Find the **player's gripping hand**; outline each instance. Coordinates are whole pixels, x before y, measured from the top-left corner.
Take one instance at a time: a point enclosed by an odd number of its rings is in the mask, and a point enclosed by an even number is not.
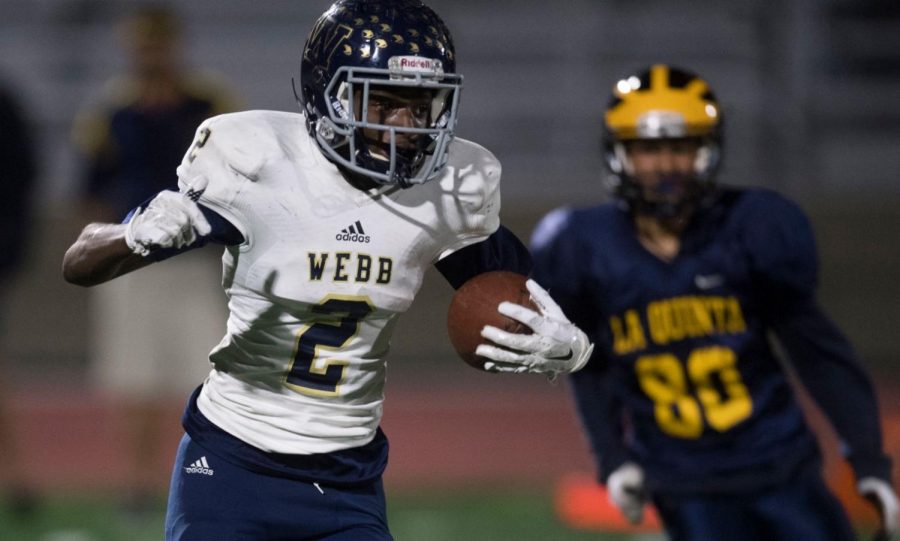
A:
[[[502,302],[498,308],[500,313],[522,323],[532,329],[533,334],[519,334],[507,332],[488,324],[481,330],[481,335],[502,347],[481,343],[476,349],[476,354],[492,360],[484,363],[486,371],[520,373],[525,372],[546,374],[552,378],[561,373],[570,373],[581,369],[590,357],[593,347],[586,334],[568,320],[561,309],[546,291],[533,280],[528,280],[526,284],[532,300],[538,308],[539,312],[511,302]]]
[[[156,250],[167,248],[179,248],[192,244],[200,236],[209,234],[211,230],[210,225],[195,201],[204,190],[208,181],[203,177],[197,177],[190,185],[187,193],[170,191],[160,192],[144,209],[136,211],[125,230],[125,241],[129,248],[138,255],[145,256]]]
[[[641,467],[631,462],[627,462],[614,470],[607,480],[607,490],[610,501],[618,508],[630,523],[636,525],[642,523],[644,508],[648,496],[644,488],[644,473]]]
[[[887,481],[874,477],[864,477],[857,482],[858,493],[875,505],[879,513],[881,525],[874,539],[876,541],[896,541],[900,536],[898,521],[898,513],[900,513],[900,503],[894,489]]]

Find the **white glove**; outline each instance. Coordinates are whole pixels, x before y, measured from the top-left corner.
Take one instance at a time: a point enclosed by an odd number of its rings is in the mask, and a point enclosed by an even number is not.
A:
[[[644,487],[644,473],[641,467],[631,462],[627,462],[615,470],[609,477],[607,481],[607,488],[609,500],[616,506],[630,523],[636,525],[642,523],[644,508],[647,497]]]
[[[206,187],[208,181],[203,177],[197,177],[190,185],[187,193],[168,191],[161,192],[149,203],[145,209],[136,211],[125,230],[125,241],[129,248],[138,255],[145,256],[156,250],[166,248],[179,248],[192,244],[199,236],[210,234],[211,227],[195,201]]]
[[[876,506],[881,520],[881,526],[875,537],[876,541],[898,540],[898,512],[900,512],[900,504],[893,488],[887,481],[874,477],[864,477],[857,482],[857,492]]]
[[[500,313],[522,323],[532,329],[533,334],[519,334],[507,332],[488,324],[481,330],[481,335],[502,347],[489,344],[480,344],[476,349],[476,354],[492,360],[484,363],[485,370],[493,372],[521,373],[525,372],[546,374],[553,380],[559,373],[570,373],[581,369],[590,357],[593,347],[586,334],[568,320],[561,309],[546,291],[530,278],[526,283],[532,301],[539,307],[540,313],[515,303],[503,302],[497,307]]]

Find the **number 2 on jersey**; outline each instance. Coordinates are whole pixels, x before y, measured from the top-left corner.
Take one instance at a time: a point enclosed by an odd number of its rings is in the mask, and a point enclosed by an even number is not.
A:
[[[356,298],[329,298],[311,308],[316,321],[300,332],[296,345],[293,363],[286,376],[285,385],[301,393],[316,396],[337,396],[349,361],[324,357],[344,347],[357,334],[361,320],[374,310],[367,301]]]
[[[700,438],[705,424],[722,433],[752,415],[752,400],[736,366],[736,356],[733,350],[717,346],[696,349],[690,353],[685,368],[673,354],[646,355],[638,359],[635,366],[640,386],[653,401],[656,420],[661,430],[671,436],[683,438]]]

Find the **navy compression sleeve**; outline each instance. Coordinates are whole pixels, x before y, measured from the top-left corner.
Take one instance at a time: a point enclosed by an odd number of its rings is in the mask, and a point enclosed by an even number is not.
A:
[[[434,266],[456,290],[470,278],[478,274],[490,271],[505,270],[527,275],[532,271],[532,259],[528,250],[515,234],[501,225],[498,230],[483,241],[465,247],[438,261]]]

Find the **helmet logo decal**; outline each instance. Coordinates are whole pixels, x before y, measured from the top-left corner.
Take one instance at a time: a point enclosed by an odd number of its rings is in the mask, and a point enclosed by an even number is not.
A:
[[[331,101],[331,105],[338,117],[345,120],[350,118],[340,99],[334,97]]]
[[[443,66],[441,61],[423,57],[415,56],[395,56],[388,59],[388,66],[392,79],[414,76],[418,73],[428,77],[439,79],[443,76]]]
[[[331,60],[344,41],[350,38],[354,31],[351,27],[344,25],[336,25],[330,28],[321,22],[312,31],[309,42],[315,45],[307,48],[304,52],[304,56],[309,60],[316,58],[320,59],[320,66],[326,70],[330,70]],[[329,35],[325,36],[319,35],[325,31],[331,31]],[[344,47],[344,54],[348,54],[347,50]]]
[[[687,136],[687,128],[684,117],[680,112],[674,111],[668,111],[652,110],[638,116],[636,129],[638,138],[650,138],[683,137]]]

